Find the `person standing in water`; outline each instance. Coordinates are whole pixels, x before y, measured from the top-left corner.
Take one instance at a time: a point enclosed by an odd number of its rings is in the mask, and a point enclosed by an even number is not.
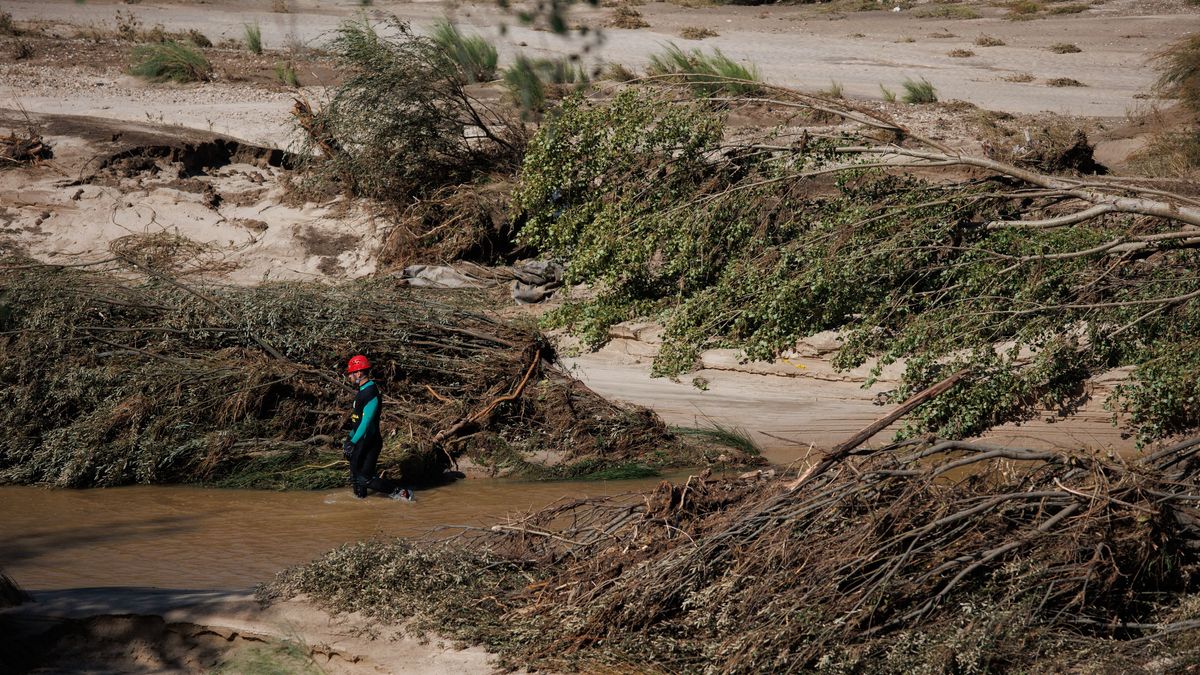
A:
[[[344,454],[349,461],[352,488],[355,498],[367,498],[368,489],[383,493],[394,499],[408,500],[412,497],[411,492],[392,481],[378,476],[376,472],[377,464],[383,441],[379,426],[382,409],[382,397],[376,384],[370,377],[371,364],[365,355],[355,355],[349,360],[346,371],[347,376],[358,389],[353,405],[348,435],[343,446]]]

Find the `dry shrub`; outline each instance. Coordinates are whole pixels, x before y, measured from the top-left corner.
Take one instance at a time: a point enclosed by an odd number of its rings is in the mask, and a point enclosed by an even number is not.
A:
[[[1056,5],[1048,9],[1048,13],[1052,15],[1077,14],[1087,11],[1089,9],[1089,5],[1085,4],[1076,3],[1072,4]]]
[[[1161,74],[1155,86],[1162,96],[1179,99],[1193,114],[1200,115],[1200,34],[1180,39],[1154,56],[1154,64]]]
[[[981,35],[973,42],[977,46],[984,47],[1005,46],[1006,43],[1001,39],[991,36],[985,35]]]
[[[645,21],[641,13],[627,4],[616,7],[609,21],[610,27],[625,29],[636,29],[649,27],[649,23]]]
[[[1057,78],[1046,79],[1046,85],[1052,87],[1086,87],[1086,84],[1072,78],[1061,77]]]
[[[1054,53],[1062,54],[1079,53],[1083,51],[1080,48],[1074,44],[1070,43],[1057,43],[1047,48]]]
[[[633,80],[638,79],[638,75],[625,65],[618,63],[610,63],[605,65],[601,73],[601,78],[607,80],[618,82],[629,82]]]
[[[955,49],[950,51],[947,55],[951,57],[958,58],[967,58],[975,56],[975,54],[973,51],[965,49]]]
[[[214,245],[201,243],[173,233],[160,232],[151,234],[131,234],[112,240],[107,248],[111,253],[138,269],[153,274],[167,274],[180,278],[223,274],[235,269],[236,265],[226,261],[224,251]]]
[[[1130,158],[1130,168],[1143,175],[1159,178],[1195,178],[1200,164],[1200,130],[1163,131],[1153,135],[1144,149]]]
[[[1004,81],[1016,83],[1026,83],[1034,81],[1036,78],[1031,73],[1023,72],[1018,73],[1014,73],[1004,76]]]
[[[0,136],[0,170],[16,167],[52,158],[53,154],[51,146],[45,141],[35,124],[29,123],[22,132],[14,131],[5,136]]]
[[[977,19],[981,17],[978,11],[971,6],[956,4],[935,4],[913,9],[912,15],[919,18],[931,18],[957,20],[966,20]]]
[[[701,40],[706,38],[719,36],[718,32],[707,27],[689,26],[681,28],[680,35],[683,39],[696,40]]]
[[[991,123],[990,128],[985,131],[985,155],[991,158],[1048,173],[1072,172],[1086,174],[1105,173],[1106,169],[1095,162],[1093,154],[1094,148],[1083,130],[1068,123],[1053,120],[1033,128],[1024,127],[1016,129],[1001,123]]]
[[[1007,18],[1011,20],[1023,20],[1035,18],[1045,9],[1044,5],[1034,0],[1012,0],[1004,5],[1008,8]]]

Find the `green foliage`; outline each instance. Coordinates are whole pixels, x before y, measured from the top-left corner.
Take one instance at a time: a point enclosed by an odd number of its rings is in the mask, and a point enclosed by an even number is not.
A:
[[[885,86],[881,84],[879,85],[884,101],[891,103],[897,102],[897,96],[895,92],[885,87]]]
[[[133,50],[133,64],[130,69],[131,74],[153,81],[160,82],[164,81],[185,82],[205,81],[210,78],[212,71],[211,63],[193,47],[172,41],[160,43],[136,46]]]
[[[461,69],[470,82],[488,82],[496,79],[498,56],[495,46],[485,38],[479,35],[464,36],[454,24],[447,19],[443,19],[434,24],[431,39],[440,46]]]
[[[524,127],[482,104],[464,90],[470,79],[449,53],[433,40],[413,34],[406,23],[392,22],[384,36],[365,20],[343,22],[328,48],[348,75],[322,109],[297,117],[305,132],[300,169],[307,175],[301,186],[316,191],[337,189],[403,208],[412,203],[412,196],[424,196],[444,186],[470,182],[482,171],[502,170],[519,159],[524,140]],[[468,130],[482,137],[467,141]]]
[[[1149,304],[1195,290],[1191,269],[1200,259],[1194,250],[1165,248],[1158,263],[1115,266],[1108,254],[1079,254],[1122,235],[1130,223],[1118,218],[1050,229],[985,228],[986,222],[1017,219],[1034,206],[996,196],[1004,190],[989,181],[931,184],[913,177],[865,171],[843,171],[833,193],[814,197],[799,173],[847,161],[826,142],[810,142],[806,154],[720,154],[724,122],[701,105],[672,103],[632,89],[605,104],[569,99],[532,141],[513,201],[526,217],[521,241],[544,254],[567,259],[566,283],[590,286],[587,298],[572,298],[545,318],[550,325],[570,327],[589,347],[605,343],[612,324],[649,317],[664,323],[664,343],[652,366],[657,375],[674,375],[694,369],[700,351],[712,347],[737,347],[750,359],[771,359],[811,333],[838,329],[846,338],[834,364],[845,369],[907,360],[904,384],[893,396],[898,401],[966,366],[971,374],[953,392],[920,409],[909,432],[932,431],[947,437],[971,436],[1006,420],[1021,419],[1044,407],[1067,414],[1079,403],[1086,378],[1117,366],[1134,364],[1149,389],[1126,389],[1113,405],[1127,401],[1144,440],[1200,423],[1179,380],[1150,364],[1161,346],[1187,342],[1198,301],[1140,318]],[[1168,222],[1151,222],[1147,231],[1170,231]],[[1108,336],[1129,324],[1120,340]]]
[[[826,89],[819,93],[826,97],[834,99],[844,99],[844,85],[838,81],[830,80],[830,86]]]
[[[651,55],[647,70],[650,76],[673,76],[688,85],[697,95],[706,96],[726,95],[731,96],[751,96],[761,93],[761,78],[755,65],[746,66],[731,59],[715,47],[710,55],[698,49],[685,51],[673,43],[668,43],[664,52]]]
[[[907,79],[901,84],[905,91],[903,98],[903,102],[911,104],[924,104],[935,103],[938,99],[936,89],[929,81],[922,77],[918,80]]]
[[[1192,430],[1200,426],[1200,353],[1200,342],[1194,338],[1200,333],[1200,313],[1193,311],[1189,322],[1177,327],[1174,340],[1160,340],[1149,350],[1130,381],[1117,389],[1111,401],[1112,407],[1121,409],[1130,414],[1132,424],[1138,431],[1138,439],[1140,443]]]
[[[255,54],[263,54],[263,45],[261,32],[261,28],[257,22],[252,24],[244,24],[244,41],[248,50]]]

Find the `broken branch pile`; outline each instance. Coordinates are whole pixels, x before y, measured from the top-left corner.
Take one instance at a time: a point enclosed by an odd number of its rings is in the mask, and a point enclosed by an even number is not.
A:
[[[74,487],[163,482],[200,482],[259,487],[328,487],[344,482],[339,442],[353,391],[338,378],[348,355],[360,352],[369,355],[385,396],[383,425],[387,440],[381,464],[412,482],[436,481],[461,453],[497,470],[543,469],[545,475],[570,474],[580,463],[598,470],[634,461],[665,464],[673,447],[664,426],[648,410],[620,407],[603,399],[553,366],[554,353],[535,330],[514,326],[454,304],[453,297],[408,290],[390,278],[344,284],[275,283],[249,288],[184,283],[161,270],[189,267],[156,259],[178,249],[154,246],[154,257],[116,250],[119,260],[139,273],[116,274],[9,260],[0,265],[0,396],[0,483],[47,483]],[[565,463],[550,469],[529,463],[527,454],[547,450]]]
[[[31,125],[21,133],[14,131],[0,137],[0,169],[31,163],[39,160],[50,159],[53,155],[51,147],[44,139],[37,129]]]
[[[1049,671],[1103,663],[1119,668],[1141,665],[1167,654],[1172,668],[1200,661],[1200,510],[1200,437],[1128,463],[1092,456],[954,442],[908,441],[829,464],[790,490],[787,481],[690,479],[683,485],[664,484],[653,494],[563,503],[436,546],[384,546],[402,558],[452,556],[461,570],[464,556],[476,556],[476,570],[497,577],[493,585],[457,606],[477,608],[471,622],[441,618],[421,625],[498,650],[507,665],[569,670],[641,669],[651,662],[666,672],[904,672]],[[361,610],[396,621],[394,590],[440,574],[437,569],[376,567],[362,548],[350,546],[281,576],[264,595],[307,593],[339,609]]]

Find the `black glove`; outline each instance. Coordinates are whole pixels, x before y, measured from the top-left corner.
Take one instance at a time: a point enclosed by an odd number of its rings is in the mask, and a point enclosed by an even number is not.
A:
[[[354,449],[354,445],[351,441],[347,440],[343,444],[343,453],[346,458],[349,459]]]

